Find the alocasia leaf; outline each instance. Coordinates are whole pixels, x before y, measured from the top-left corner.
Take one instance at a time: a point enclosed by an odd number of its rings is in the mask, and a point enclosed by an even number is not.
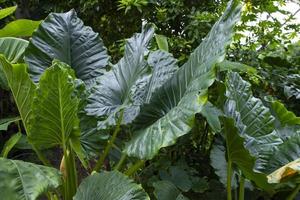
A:
[[[77,78],[81,79],[87,83],[89,83],[96,77],[102,74],[101,70],[108,64],[109,57],[101,39],[90,27],[84,26],[83,22],[78,18],[75,11],[73,10],[65,13],[52,13],[42,22],[37,30],[33,34],[28,47],[25,52],[25,60],[29,65],[29,72],[34,82],[38,82],[42,73],[49,67],[50,67],[53,59],[57,59],[71,66],[74,70]]]
[[[79,120],[77,116],[79,100],[74,94],[75,86],[75,75],[71,68],[67,65],[58,61],[54,61],[53,65],[47,69],[41,78],[34,96],[34,100],[32,106],[32,114],[29,121],[30,129],[28,136],[28,140],[38,148],[49,148],[58,145],[66,145],[69,138],[75,135],[79,136]]]
[[[128,142],[124,150],[127,155],[137,157],[141,159],[151,159],[158,152],[160,148],[174,144],[177,138],[189,132],[193,125],[195,113],[200,112],[207,99],[206,92],[207,88],[213,83],[215,78],[214,65],[224,59],[226,46],[230,43],[234,25],[239,20],[241,7],[236,1],[231,1],[229,5],[221,18],[213,27],[209,34],[191,55],[188,61],[161,87],[153,94],[148,104],[142,107],[139,115],[134,122],[135,128],[133,139]]]
[[[25,49],[27,47],[28,43],[27,41],[22,39],[9,37],[5,37],[7,38],[0,38],[0,54],[3,54],[9,62],[14,63],[22,62]],[[8,90],[9,88],[6,77],[2,68],[2,66],[0,66],[0,87],[1,87]]]
[[[223,120],[226,145],[227,162],[233,164],[237,165],[238,169],[242,170],[242,174],[250,180],[254,181],[259,187],[264,189],[268,191],[272,191],[272,188],[268,183],[266,175],[262,173],[256,172],[253,169],[255,165],[256,159],[255,157],[251,155],[249,151],[245,148],[244,143],[246,142],[244,138],[240,134],[238,129],[235,124],[234,120],[230,118],[224,118]]]
[[[35,200],[42,194],[48,191],[54,190],[60,186],[61,182],[61,176],[58,170],[52,168],[21,161],[16,160],[12,160],[0,158],[0,180],[1,178],[0,185],[1,199],[6,200]]]
[[[123,123],[128,123],[132,121],[138,111],[137,102],[140,98],[138,88],[143,87],[138,85],[139,81],[145,83],[144,79],[147,75],[148,67],[144,58],[144,57],[148,50],[147,49],[148,45],[154,34],[154,28],[151,26],[147,26],[143,28],[142,33],[135,34],[132,38],[128,39],[125,48],[124,56],[117,64],[113,66],[112,70],[106,73],[99,78],[97,85],[93,88],[92,93],[89,98],[89,102],[86,108],[88,115],[91,115],[105,118],[105,120],[97,122],[100,129],[106,128],[109,125],[115,125],[116,121],[115,116],[117,112],[124,108],[124,112]]]
[[[140,185],[135,183],[123,174],[117,171],[110,172],[94,173],[83,180],[79,187],[75,196],[74,195],[74,200],[132,200],[150,200],[147,194]]]
[[[36,87],[29,77],[28,73],[26,71],[27,66],[24,64],[15,64],[13,65],[9,63],[3,55],[0,55],[0,64],[4,72],[10,88],[12,92],[13,96],[21,117],[23,123],[27,133],[28,133],[28,121],[31,111],[31,105],[33,100],[34,92],[36,88]]]

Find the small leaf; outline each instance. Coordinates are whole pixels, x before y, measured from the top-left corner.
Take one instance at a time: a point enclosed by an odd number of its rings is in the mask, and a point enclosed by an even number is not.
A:
[[[155,34],[155,36],[156,42],[160,50],[166,51],[167,52],[169,51],[167,37],[163,35]]]
[[[22,134],[21,133],[17,133],[15,134],[5,143],[2,151],[1,154],[2,157],[7,158],[8,153],[9,153],[14,146],[15,146],[22,136]]]
[[[204,105],[204,106],[202,111],[200,112],[206,119],[208,123],[212,129],[212,130],[216,132],[220,132],[221,130],[221,124],[219,120],[219,116],[220,116],[224,115],[222,111],[215,107],[212,103],[208,102]]]
[[[12,123],[20,120],[22,118],[18,117],[14,117],[10,118],[0,119],[0,131],[5,130],[3,131],[7,131],[8,126]]]
[[[13,7],[8,7],[0,10],[0,19],[2,19],[8,16],[9,15],[10,15],[15,12],[15,11],[17,8],[17,6],[11,6]]]
[[[246,73],[256,74],[257,72],[258,71],[254,68],[244,64],[238,62],[234,62],[226,60],[222,61],[224,62],[218,63],[218,68],[219,66],[220,71],[230,71],[230,70],[235,71],[248,72]]]
[[[280,122],[282,127],[286,126],[287,125],[300,125],[300,117],[298,117],[292,112],[287,110],[283,104],[278,101],[274,101],[271,103],[271,107],[273,111],[274,111],[276,116]]]

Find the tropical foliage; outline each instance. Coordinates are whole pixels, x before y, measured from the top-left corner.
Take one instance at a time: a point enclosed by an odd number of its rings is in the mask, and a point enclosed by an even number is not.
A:
[[[243,4],[237,0],[231,0],[226,7],[221,3],[217,10],[220,16],[194,11],[201,20],[214,23],[204,39],[192,23],[188,23],[187,34],[196,36],[188,42],[200,43],[189,56],[190,49],[172,54],[178,41],[157,33],[161,33],[165,25],[149,23],[145,20],[141,31],[124,40],[124,47],[113,50],[111,44],[108,48],[104,45],[106,37],[102,40],[98,34],[81,20],[74,9],[67,12],[51,13],[42,21],[34,21],[19,19],[8,23],[0,31],[0,86],[8,93],[16,108],[13,115],[0,119],[0,133],[8,134],[10,130],[16,130],[3,144],[0,161],[0,187],[4,200],[16,200],[45,198],[50,200],[63,199],[67,200],[96,199],[110,200],[125,199],[139,199],[177,200],[184,199],[218,199],[222,198],[243,200],[250,192],[254,199],[258,196],[294,199],[299,192],[300,120],[298,109],[299,91],[299,44],[279,45],[281,41],[271,45],[263,43],[266,38],[260,37],[247,50],[260,49],[258,67],[252,59],[243,55],[245,50],[240,48],[237,38],[242,39],[239,31],[246,31],[242,27],[257,10],[251,7],[251,2],[246,3],[242,12]],[[124,0],[118,2],[118,9],[126,13],[135,12],[141,13],[153,2]],[[203,159],[205,169],[214,172],[213,179],[188,156],[195,145],[198,149],[196,159]],[[15,11],[15,6],[0,10],[0,18],[7,17]],[[13,154],[18,148],[34,156],[18,157]],[[167,11],[160,10],[160,18]],[[279,71],[281,76],[271,77]],[[286,70],[283,65],[293,66]],[[175,38],[179,36],[176,28]],[[277,29],[279,37],[283,34]],[[270,2],[268,9],[273,9]]]

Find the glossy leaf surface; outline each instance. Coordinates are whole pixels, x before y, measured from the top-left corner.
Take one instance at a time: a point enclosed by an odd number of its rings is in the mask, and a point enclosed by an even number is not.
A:
[[[134,200],[150,200],[147,194],[140,185],[137,184],[121,173],[116,171],[110,172],[95,173],[83,180],[79,187],[75,196],[74,195],[74,200]]]
[[[64,13],[52,13],[45,19],[34,33],[27,49],[25,53],[25,59],[29,66],[29,72],[34,82],[38,82],[42,73],[49,67],[50,67],[53,59],[57,59],[67,64],[73,68],[77,77],[88,83],[94,78],[102,74],[101,70],[108,64],[109,57],[104,46],[102,41],[97,34],[90,27],[84,26],[83,22],[78,18],[74,10]]]
[[[239,20],[241,6],[232,0],[220,20],[215,24],[210,32],[200,45],[191,55],[188,61],[161,87],[153,94],[148,104],[142,106],[141,111],[135,122],[136,130],[133,139],[127,143],[125,150],[126,154],[137,157],[141,159],[151,159],[158,152],[160,148],[174,144],[177,138],[189,132],[192,128],[195,113],[200,112],[207,99],[205,93],[207,89],[214,81],[215,75],[213,66],[218,62],[222,61],[225,55],[225,47],[230,43],[234,24]]]
[[[12,160],[0,158],[0,166],[1,164],[0,173],[0,185],[1,199],[6,200],[34,200],[47,191],[52,190],[58,187],[61,183],[61,177],[59,171],[53,168],[43,166],[21,161],[16,160]]]

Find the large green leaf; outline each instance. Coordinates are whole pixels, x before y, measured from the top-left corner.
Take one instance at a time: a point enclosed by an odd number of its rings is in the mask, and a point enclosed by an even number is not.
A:
[[[258,160],[256,164],[256,170],[268,174],[273,173],[269,177],[269,182],[276,183],[286,181],[299,175],[300,171],[299,156],[300,158],[300,126],[285,126],[287,127],[277,129],[276,131],[281,137],[283,141],[280,145],[275,145],[267,151],[260,152],[262,158]]]
[[[58,61],[54,61],[53,65],[45,71],[45,72],[41,77],[32,106],[32,115],[29,121],[30,129],[28,136],[28,140],[38,148],[48,148],[57,145],[66,145],[69,138],[74,135],[79,135],[79,121],[77,116],[79,100],[74,94],[75,86],[75,75],[71,68],[67,65]]]
[[[247,82],[242,79],[237,73],[233,72],[229,72],[227,76],[226,85],[226,93],[227,99],[225,107],[225,114],[235,120],[235,124],[241,137],[244,137],[245,141],[245,146],[251,153],[251,155],[257,158],[257,163],[261,159],[263,159],[262,152],[268,152],[275,146],[282,143],[282,141],[275,129],[274,117],[271,114],[270,109],[263,105],[261,100],[253,96],[251,90],[251,85]]]
[[[7,24],[1,29],[0,30],[0,37],[30,37],[41,22],[42,21],[34,21],[26,19],[18,19]]]
[[[252,156],[248,150],[244,147],[245,139],[239,135],[239,130],[235,127],[235,123],[233,119],[229,118],[224,118],[223,120],[226,145],[227,162],[231,162],[233,164],[237,165],[238,167],[242,172],[242,174],[250,180],[254,181],[256,185],[268,191],[272,191],[272,188],[268,183],[266,175],[262,173],[256,172],[253,169],[255,165],[256,159],[256,158]]]
[[[155,34],[155,36],[156,42],[160,50],[166,51],[167,52],[169,51],[167,37],[163,35]]]
[[[274,122],[274,118],[271,114],[269,108],[265,107],[260,99],[256,98],[252,95],[251,89],[251,85],[247,82],[242,79],[236,72],[229,72],[227,76],[226,85],[226,95],[228,99],[226,103],[226,114],[231,117],[234,118],[239,129],[240,134],[246,134],[252,137],[258,137],[267,135],[272,133],[275,127]]]
[[[15,12],[15,11],[17,8],[17,6],[11,6],[13,7],[8,7],[0,10],[0,19],[2,19],[6,17],[14,12]]]
[[[12,160],[0,158],[0,184],[1,200],[34,200],[47,191],[52,190],[58,187],[61,183],[61,177],[58,170],[48,167],[38,165],[31,163],[16,160]]]
[[[235,24],[239,19],[241,7],[236,1],[231,1],[225,12],[218,22],[213,27],[209,34],[195,51],[191,55],[188,61],[161,87],[153,94],[148,104],[142,106],[141,111],[135,122],[136,130],[133,134],[133,139],[127,143],[125,150],[126,154],[144,159],[150,159],[158,152],[160,148],[174,144],[177,138],[189,132],[192,128],[195,113],[200,112],[206,101],[206,97],[205,93],[208,87],[213,83],[215,78],[214,65],[224,59],[226,46],[230,43],[233,30],[232,29]]]
[[[74,200],[134,200],[150,200],[147,194],[140,185],[133,183],[134,182],[121,173],[116,171],[111,171],[113,172],[94,173],[90,176],[83,180],[79,187],[75,196],[74,195]]]
[[[101,129],[107,128],[108,125],[116,125],[116,113],[123,109],[124,111],[123,124],[128,124],[135,118],[139,110],[139,105],[150,99],[153,92],[171,77],[177,68],[176,61],[168,52],[156,51],[149,54],[148,61],[148,66],[144,58],[148,45],[153,35],[154,31],[153,27],[147,26],[143,28],[142,33],[140,33],[135,35],[127,41],[125,48],[125,56],[115,65],[111,71],[100,77],[99,82],[94,89],[91,96],[89,98],[89,103],[86,108],[87,114],[101,117],[105,117],[104,121],[99,121],[97,126]]]
[[[23,123],[27,133],[28,133],[28,121],[31,111],[31,105],[33,100],[34,92],[36,87],[29,77],[28,73],[26,71],[26,67],[28,67],[24,64],[18,64],[12,65],[7,61],[3,55],[0,55],[0,64],[4,72],[10,88],[12,92],[13,96],[21,117]]]
[[[9,62],[14,63],[22,62],[25,49],[27,47],[28,43],[27,41],[22,39],[16,38],[6,37],[8,38],[0,38],[0,54],[2,54],[6,57]],[[2,87],[4,89],[9,89],[9,88],[6,77],[1,66],[0,67],[0,87]]]
[[[3,54],[9,62],[14,63],[23,62],[24,51],[28,45],[28,41],[19,38],[7,37],[3,37],[5,38],[0,38],[0,54]]]
[[[94,78],[102,74],[100,70],[108,64],[109,57],[101,39],[90,27],[84,26],[83,22],[78,18],[74,10],[68,12],[59,14],[57,13],[52,13],[45,19],[34,33],[28,47],[25,52],[25,59],[29,66],[29,73],[31,74],[31,78],[36,82],[40,79],[41,74],[51,65],[53,59],[57,59],[68,64],[74,69],[76,76],[86,82],[90,81]]]

